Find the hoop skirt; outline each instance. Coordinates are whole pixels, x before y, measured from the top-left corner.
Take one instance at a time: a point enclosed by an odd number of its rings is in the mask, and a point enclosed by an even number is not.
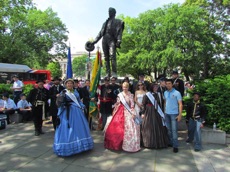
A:
[[[140,150],[140,126],[134,123],[134,121],[130,113],[125,108],[121,102],[118,102],[116,105],[114,110],[112,119],[107,128],[105,132],[104,145],[105,148],[113,150],[123,150],[129,152],[136,152]]]
[[[168,139],[167,130],[166,126],[163,126],[162,122],[162,118],[158,112],[157,111],[155,107],[151,102],[146,95],[145,95],[143,99],[143,106],[144,106],[142,114],[145,114],[145,116],[142,122],[141,133],[141,135],[142,145],[147,148],[153,148],[157,149],[160,148],[164,148],[168,147],[169,140]],[[158,100],[158,98],[156,94],[154,94],[155,99]]]
[[[82,109],[78,108],[76,103],[72,102],[70,102],[69,107],[69,119],[67,119],[67,107],[65,106],[61,106],[58,111],[58,116],[60,119],[60,124],[57,128],[55,134],[54,142],[53,147],[54,153],[59,156],[69,156],[75,154],[92,149],[94,145],[93,140],[90,133],[89,125],[86,119]],[[81,101],[78,101],[81,106],[84,107],[84,106]],[[77,92],[73,93],[77,96],[79,96]],[[67,98],[68,102],[70,99],[68,96]]]

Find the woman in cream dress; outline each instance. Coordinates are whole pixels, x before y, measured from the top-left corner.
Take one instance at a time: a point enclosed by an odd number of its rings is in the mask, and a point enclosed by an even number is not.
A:
[[[135,92],[135,96],[134,100],[135,104],[135,110],[137,115],[139,115],[140,111],[143,106],[142,104],[143,98],[146,93],[146,89],[145,86],[142,82],[138,82],[137,87]]]

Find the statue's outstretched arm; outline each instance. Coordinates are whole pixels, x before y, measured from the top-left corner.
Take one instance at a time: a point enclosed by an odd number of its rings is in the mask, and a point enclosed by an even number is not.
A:
[[[100,31],[95,39],[92,43],[95,44],[103,37],[105,28],[105,23],[104,23]]]

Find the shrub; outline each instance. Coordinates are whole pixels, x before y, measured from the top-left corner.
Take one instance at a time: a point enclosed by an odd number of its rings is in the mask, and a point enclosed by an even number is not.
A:
[[[23,89],[23,93],[27,95],[29,94],[29,92],[35,87],[31,84],[27,84],[29,85],[25,85]]]
[[[5,93],[3,92],[8,92],[11,98],[13,98],[13,91],[9,88],[12,87],[12,84],[0,84],[0,94]],[[33,85],[29,84],[30,85],[24,85],[23,92],[23,94],[24,92],[27,96],[28,94],[29,93],[32,88],[33,90]]]
[[[195,83],[196,86],[194,91],[196,91],[200,92],[202,97],[202,101],[204,102],[207,108],[208,112],[206,119],[207,124],[212,126],[214,122],[216,122],[218,127],[223,130],[227,132],[230,132],[230,104],[229,106],[230,98],[230,75],[225,75],[227,76],[217,76],[213,79],[203,80],[205,81],[200,81]]]
[[[0,98],[2,98],[2,93],[6,93],[5,92],[9,93],[9,97],[12,98],[13,98],[13,94],[12,96],[13,91],[9,88],[12,87],[12,84],[0,84],[0,93],[1,97]]]

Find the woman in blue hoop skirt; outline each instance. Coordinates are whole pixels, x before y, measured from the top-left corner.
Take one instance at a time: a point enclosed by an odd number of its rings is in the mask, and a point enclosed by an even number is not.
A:
[[[83,112],[84,107],[85,107],[83,103],[80,101],[79,94],[76,90],[73,89],[74,85],[74,81],[71,79],[67,79],[65,82],[66,89],[59,95],[58,101],[59,105],[58,114],[58,120],[57,128],[55,132],[55,135],[53,147],[54,153],[59,156],[69,156],[85,151],[93,149],[94,144],[90,132],[89,125],[87,121]]]

